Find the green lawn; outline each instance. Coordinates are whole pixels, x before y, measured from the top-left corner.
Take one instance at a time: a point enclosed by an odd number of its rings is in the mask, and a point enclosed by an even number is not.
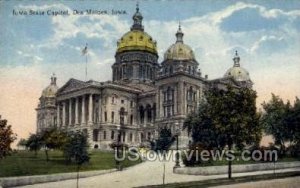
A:
[[[34,155],[34,152],[24,151],[19,151],[12,154],[12,155],[0,160],[0,177],[19,176],[48,174],[70,172],[76,172],[76,165],[72,164],[66,165],[61,151],[49,151],[50,161],[46,162],[45,151],[39,151],[37,156]],[[117,167],[114,158],[114,153],[110,152],[98,151],[94,150],[90,152],[90,163],[82,165],[80,172],[81,171],[98,170],[111,169]],[[128,167],[139,163],[142,161],[132,161],[126,160],[122,163],[124,167]]]

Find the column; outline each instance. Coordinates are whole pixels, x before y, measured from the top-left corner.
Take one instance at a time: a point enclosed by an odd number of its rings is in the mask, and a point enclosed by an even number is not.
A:
[[[178,106],[177,102],[178,98],[177,99],[178,95],[178,84],[174,87],[174,91],[173,95],[174,99],[173,98],[174,102],[173,105],[174,103],[173,109],[174,107],[174,114],[172,115],[177,115],[178,113]]]
[[[61,104],[57,103],[57,127],[61,126],[60,125],[60,105]]]
[[[62,127],[65,127],[66,125],[66,102],[64,101],[62,102],[63,106],[62,119]]]
[[[93,123],[92,116],[93,118],[93,96],[91,93],[89,96],[89,104],[88,111],[89,109],[88,123]]]
[[[86,123],[85,114],[85,95],[83,95],[82,98],[82,107],[81,120],[81,124],[85,124]]]
[[[160,118],[164,117],[164,112],[163,105],[164,97],[163,90],[159,90],[159,114]]]
[[[184,105],[186,104],[185,101],[186,100],[184,96],[185,96],[185,92],[184,87],[182,82],[179,82],[178,96],[178,100],[179,99],[177,103],[179,104],[177,104],[178,106],[178,114],[182,115],[183,113],[184,115],[184,109],[185,109]]]
[[[76,97],[75,102],[75,124],[76,126],[79,122],[79,108],[78,110],[79,106],[79,99],[80,98]]]
[[[71,125],[72,125],[72,99],[69,99],[69,120],[68,124]]]
[[[102,122],[102,107],[101,102],[102,104],[101,96],[99,96],[98,102],[99,100],[98,106],[98,110],[99,108],[98,113],[97,115],[99,116],[99,122],[98,123]]]

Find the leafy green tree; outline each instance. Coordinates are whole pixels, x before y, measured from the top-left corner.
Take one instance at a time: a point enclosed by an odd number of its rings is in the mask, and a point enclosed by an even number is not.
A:
[[[63,147],[64,153],[64,155],[66,159],[66,161],[70,162],[74,161],[77,164],[82,164],[89,161],[88,150],[87,152],[88,146],[87,135],[82,132],[78,131],[76,132],[69,132],[67,135],[66,143],[64,145],[64,149]]]
[[[11,150],[11,145],[16,138],[16,134],[14,134],[11,128],[11,125],[7,125],[7,120],[4,119],[2,120],[0,115],[0,159],[5,157],[5,156],[9,155],[12,149]]]
[[[222,137],[221,138],[222,135],[217,134],[217,130],[215,126],[213,126],[212,114],[211,113],[210,107],[208,103],[204,101],[201,101],[198,111],[193,113],[189,114],[184,123],[184,129],[188,129],[189,134],[190,132],[193,139],[193,148],[198,146],[199,145],[207,149],[221,149],[225,146]]]
[[[291,145],[300,145],[300,102],[299,98],[296,97],[295,101],[293,105],[289,111],[288,115],[286,118],[286,123],[288,127],[287,130],[291,131],[288,133],[291,135],[288,135],[290,140]]]
[[[234,88],[229,86],[225,89],[212,88],[205,93],[205,103],[203,104],[194,118],[190,116],[185,123],[185,127],[192,133],[194,143],[206,144],[206,146],[213,147],[222,148],[226,145],[230,151],[235,146],[239,149],[243,148],[246,145],[257,143],[261,140],[261,126],[259,122],[259,115],[256,111],[256,92],[247,88]],[[228,160],[228,177],[231,178],[231,167],[232,161]]]
[[[51,129],[48,129],[44,131],[41,133],[41,137],[43,145],[45,148],[46,160],[49,161],[49,159],[48,150],[53,149],[62,149],[65,143],[66,143],[67,135],[64,131],[59,130],[55,128]]]
[[[274,138],[275,144],[280,146],[280,153],[285,156],[285,143],[289,142],[291,147],[299,145],[300,135],[300,101],[297,97],[293,105],[291,105],[289,101],[286,103],[278,96],[272,94],[271,100],[262,104],[264,111],[262,116],[261,121],[264,126],[264,129],[267,134],[271,134]]]
[[[39,134],[31,134],[28,139],[26,145],[27,149],[28,147],[30,151],[34,151],[35,152],[35,156],[37,156],[37,154],[38,150],[39,150],[43,147],[44,143],[41,135]]]
[[[278,96],[272,94],[272,98],[271,99],[268,103],[264,102],[262,105],[264,112],[261,118],[261,121],[263,125],[264,129],[267,134],[269,134],[273,135],[275,142],[275,144],[280,146],[280,150],[281,154],[284,154],[285,148],[285,142],[289,140],[291,137],[292,132],[288,129],[289,123],[288,117],[291,109],[291,106],[289,102],[285,104],[283,100]]]
[[[23,138],[21,139],[20,139],[17,145],[18,147],[22,147],[25,148],[27,143],[27,140]]]
[[[67,161],[70,162],[74,161],[77,165],[77,186],[78,188],[79,175],[79,171],[82,164],[89,161],[90,158],[87,150],[89,146],[88,143],[87,139],[87,135],[82,132],[78,131],[76,132],[70,132],[68,133],[66,142],[64,146],[64,154]]]
[[[172,136],[171,130],[166,128],[163,128],[160,130],[159,137],[156,141],[156,145],[155,149],[158,150],[162,151],[163,150],[168,150],[171,145],[175,140],[175,137]]]

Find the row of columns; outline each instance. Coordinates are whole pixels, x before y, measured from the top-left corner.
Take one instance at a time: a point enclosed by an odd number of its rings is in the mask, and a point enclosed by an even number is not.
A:
[[[62,126],[66,126],[67,121],[67,112],[68,114],[68,125],[72,125],[73,115],[73,102],[74,98],[70,98],[69,100],[69,104],[68,113],[67,110],[67,101],[63,101],[61,102],[62,106],[62,114],[61,112],[61,107],[60,103],[58,103],[57,108],[57,124]],[[93,94],[89,94],[89,98],[88,111],[86,111],[86,95],[81,96],[82,100],[81,105],[81,124],[88,123],[93,123]],[[76,97],[75,100],[75,125],[79,124],[79,116],[80,118],[79,110],[80,106],[79,105],[79,98],[81,97]],[[86,112],[88,114],[88,118],[86,121]]]

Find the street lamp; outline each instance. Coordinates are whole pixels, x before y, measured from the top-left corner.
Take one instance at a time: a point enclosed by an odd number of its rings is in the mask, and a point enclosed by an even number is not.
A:
[[[175,135],[176,137],[176,150],[175,159],[176,159],[174,168],[176,168],[180,167],[179,154],[179,147],[178,149],[179,142],[178,138],[180,134],[180,129],[178,128],[177,127]]]
[[[120,154],[119,150],[122,144],[121,143],[121,133],[122,132],[118,131],[117,140],[116,147],[117,151],[117,155],[118,159],[116,161],[116,166],[117,170],[120,170],[118,171],[122,170],[121,164],[119,163],[122,163],[118,160],[120,156]]]

